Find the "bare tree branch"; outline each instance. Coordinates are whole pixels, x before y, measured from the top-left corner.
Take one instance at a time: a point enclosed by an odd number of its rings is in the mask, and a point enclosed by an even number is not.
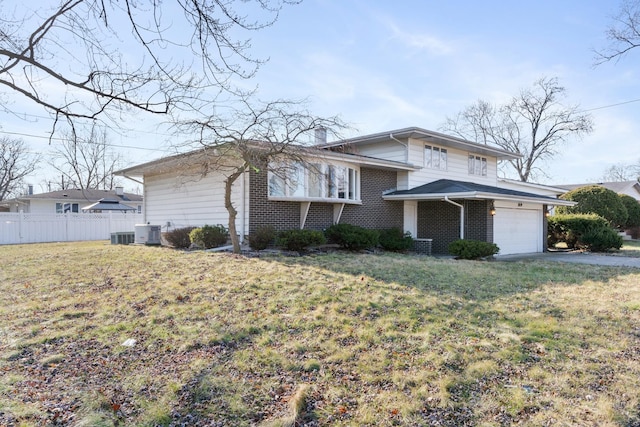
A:
[[[36,170],[40,159],[39,155],[29,153],[28,148],[22,140],[5,137],[0,137],[0,201],[8,198],[12,196],[19,196],[18,192],[22,189],[24,182],[24,178]]]
[[[565,88],[559,85],[557,78],[541,78],[530,88],[524,89],[507,104],[500,106],[494,106],[485,101],[480,100],[465,109],[454,118],[447,118],[442,129],[464,138],[481,143],[494,145],[503,149],[520,154],[522,158],[509,161],[521,181],[528,181],[541,171],[540,164],[557,154],[557,149],[571,137],[579,137],[592,131],[593,125],[591,117],[587,114],[580,113],[577,106],[563,106],[559,99],[565,96]]]
[[[104,189],[111,190],[115,188],[117,183],[113,175],[114,170],[122,166],[122,155],[115,153],[109,146],[106,131],[100,129],[96,126],[92,126],[86,137],[80,136],[73,128],[66,137],[56,148],[53,157],[49,160],[49,164],[60,173],[66,188],[95,189]]]
[[[335,135],[346,126],[338,117],[322,118],[314,116],[304,108],[304,102],[281,100],[263,103],[252,103],[247,99],[243,99],[238,107],[225,117],[217,115],[204,120],[192,120],[181,124],[181,131],[198,136],[187,143],[189,147],[199,147],[202,151],[197,177],[202,177],[214,171],[225,176],[225,206],[229,214],[229,231],[235,253],[241,251],[235,224],[237,211],[232,202],[231,195],[233,184],[248,170],[263,170],[268,167],[271,171],[283,175],[290,171],[295,164],[302,164],[310,167],[310,156],[318,156],[318,149],[309,148],[309,134],[321,127]]]
[[[16,16],[18,8],[11,9],[10,1],[0,4],[0,87],[22,96],[52,113],[57,123],[61,119],[71,122],[81,119],[93,120],[109,111],[133,109],[155,114],[166,114],[176,108],[190,109],[198,107],[198,101],[210,102],[218,91],[234,91],[230,82],[231,77],[251,78],[266,59],[256,59],[249,56],[250,38],[242,39],[242,35],[261,30],[277,21],[282,6],[297,2],[286,0],[188,0],[139,2],[132,0],[63,0],[55,9],[45,5],[30,5],[36,10],[24,16]]]
[[[609,41],[609,45],[605,48],[595,51],[595,66],[613,60],[618,61],[632,50],[640,46],[640,1],[636,0],[623,0],[619,11],[606,31],[606,36]]]

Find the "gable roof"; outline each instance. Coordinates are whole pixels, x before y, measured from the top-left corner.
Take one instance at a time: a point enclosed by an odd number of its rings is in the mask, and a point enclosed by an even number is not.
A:
[[[64,199],[80,201],[96,202],[105,197],[125,201],[138,202],[144,200],[141,195],[130,193],[117,194],[116,190],[81,189],[67,189],[43,193],[19,196],[14,200],[64,200]]]
[[[185,168],[185,165],[194,164],[220,155],[215,147],[210,147],[170,156],[164,157],[148,162],[120,170],[114,172],[114,175],[127,176],[143,176],[149,174],[157,174]],[[304,154],[312,158],[318,158],[337,161],[349,162],[381,169],[398,170],[402,170],[409,171],[419,169],[419,167],[406,163],[347,153],[342,153],[325,150],[320,150],[318,146],[295,146],[294,149],[304,150]]]
[[[472,152],[495,157],[501,160],[517,159],[523,157],[519,154],[491,146],[470,141],[464,139],[417,127],[406,128],[366,135],[329,143],[316,145],[321,148],[331,148],[346,145],[364,145],[399,139],[418,139],[422,141]]]
[[[502,200],[511,201],[539,203],[553,205],[574,206],[575,202],[562,200],[551,197],[525,192],[480,184],[469,182],[442,179],[407,190],[394,191],[383,195],[383,199],[394,200],[443,200],[444,198],[465,199]]]

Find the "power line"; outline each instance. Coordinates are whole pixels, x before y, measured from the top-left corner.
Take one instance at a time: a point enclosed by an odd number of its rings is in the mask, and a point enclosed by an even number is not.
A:
[[[34,138],[51,140],[60,141],[65,141],[65,138],[55,137],[42,136],[16,132],[4,131],[0,131],[0,133],[11,135],[26,137]],[[121,145],[109,143],[104,144],[111,147],[119,148],[123,148],[143,150],[157,152],[168,152],[171,150],[165,149],[154,148],[135,146]],[[95,143],[92,141],[85,141],[88,143]],[[97,144],[99,142],[94,142]]]
[[[613,104],[587,109],[581,110],[581,112],[586,112],[599,110],[619,106],[636,102],[640,102],[640,98],[636,99],[621,102]]]

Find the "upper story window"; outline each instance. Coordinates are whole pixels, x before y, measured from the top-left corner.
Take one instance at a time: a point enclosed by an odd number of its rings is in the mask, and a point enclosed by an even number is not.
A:
[[[319,164],[310,164],[306,167],[300,164],[287,165],[279,164],[274,164],[268,175],[268,193],[270,197],[278,198],[327,199],[360,200],[358,170],[344,166]]]
[[[447,170],[447,149],[442,148],[434,146],[425,145],[425,167],[434,169]]]
[[[470,154],[468,158],[468,170],[470,175],[487,176],[487,159],[484,157],[473,155]]]

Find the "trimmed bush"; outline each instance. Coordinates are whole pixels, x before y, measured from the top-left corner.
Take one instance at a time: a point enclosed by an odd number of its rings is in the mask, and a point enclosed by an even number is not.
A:
[[[326,239],[324,235],[321,231],[313,230],[306,230],[290,230],[279,232],[276,241],[276,245],[285,249],[292,251],[304,251],[307,247],[319,245],[326,243]]]
[[[227,242],[229,237],[227,228],[222,225],[217,225],[213,226],[205,225],[203,227],[195,228],[191,231],[189,235],[191,242],[201,247],[206,249],[218,247],[223,245]]]
[[[580,241],[591,250],[597,252],[604,252],[613,249],[619,249],[623,244],[623,239],[616,231],[610,227],[603,227],[590,230],[580,237]]]
[[[357,226],[349,224],[334,224],[325,231],[328,240],[333,243],[335,243],[346,249],[353,251],[357,251],[375,247],[379,242],[379,232],[376,230],[367,229]]]
[[[255,232],[250,234],[248,239],[250,247],[254,250],[261,250],[266,249],[271,242],[275,240],[276,234],[275,228],[272,226],[262,226],[257,228]]]
[[[410,250],[413,244],[413,240],[409,232],[404,232],[398,228],[392,228],[388,229],[379,230],[379,243],[382,248],[388,251],[393,251],[400,252]]]
[[[611,249],[619,249],[622,244],[622,239],[612,227],[606,219],[594,214],[576,214],[572,215],[555,215],[548,218],[548,245],[552,246],[560,242],[566,243],[567,247],[571,249],[576,248],[582,248],[597,251],[605,251]]]
[[[578,204],[572,207],[562,206],[556,208],[557,214],[587,214],[591,213],[596,214],[606,219],[613,227],[619,227],[625,224],[628,217],[628,213],[626,208],[618,194],[613,191],[597,185],[581,187],[564,194],[560,198],[566,200],[576,201]]]
[[[630,196],[625,194],[618,194],[627,211],[628,215],[627,221],[623,225],[624,228],[631,228],[640,226],[640,204],[637,200]]]
[[[167,241],[172,247],[182,249],[189,248],[191,244],[190,233],[195,227],[184,227],[182,228],[178,228],[164,233],[164,236]]]
[[[448,249],[449,253],[461,259],[475,259],[482,258],[494,255],[499,252],[498,246],[494,243],[468,239],[459,239],[449,244]]]

